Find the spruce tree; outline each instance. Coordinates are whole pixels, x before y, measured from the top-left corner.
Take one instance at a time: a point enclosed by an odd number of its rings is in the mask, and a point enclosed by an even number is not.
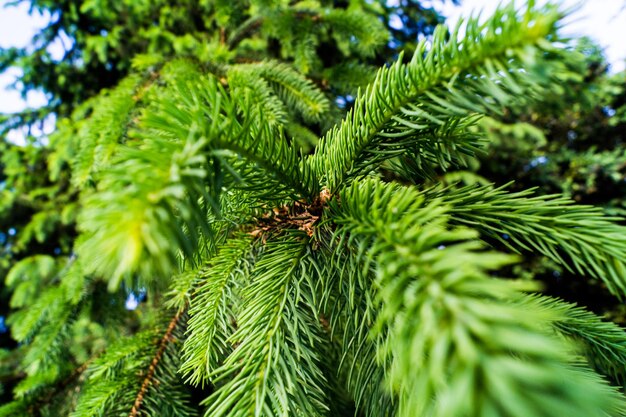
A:
[[[496,115],[509,103],[529,103],[549,93],[572,56],[557,32],[563,14],[554,6],[517,10],[512,5],[500,8],[483,23],[472,17],[449,32],[443,25],[412,54],[378,70],[342,121],[327,129],[338,116],[327,89],[345,79],[358,79],[358,65],[348,66],[327,84],[311,82],[293,54],[291,63],[271,59],[237,61],[238,48],[267,48],[267,33],[249,30],[250,20],[234,31],[226,18],[215,21],[225,27],[207,60],[140,55],[133,60],[135,70],[115,87],[90,100],[57,127],[45,159],[50,178],[30,178],[17,162],[9,166],[2,208],[25,203],[17,191],[36,181],[38,193],[26,196],[35,214],[21,239],[45,241],[49,218],[68,225],[56,256],[34,252],[12,266],[4,281],[11,292],[10,328],[20,346],[2,353],[3,374],[19,379],[11,402],[0,407],[0,416],[395,416],[618,416],[626,413],[624,397],[606,378],[622,384],[626,367],[626,336],[620,328],[575,305],[543,295],[536,282],[501,278],[499,272],[519,257],[489,248],[499,241],[513,253],[538,252],[583,276],[601,279],[618,299],[626,293],[626,229],[595,207],[577,205],[565,197],[507,191],[507,186],[441,186],[436,183],[442,170],[454,171],[480,150],[484,141],[473,128],[483,115]],[[253,2],[250,10],[279,20],[293,11],[349,52],[367,56],[366,39],[386,39],[382,26],[353,10],[331,11],[313,2],[292,4],[274,13],[271,4]],[[285,26],[264,28],[280,37],[291,30],[294,51],[308,42],[304,29]],[[136,311],[125,310],[125,298],[143,293],[146,297]],[[227,11],[236,15],[238,2]]]

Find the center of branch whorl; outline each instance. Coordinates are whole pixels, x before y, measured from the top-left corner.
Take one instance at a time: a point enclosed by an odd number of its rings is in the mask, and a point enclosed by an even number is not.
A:
[[[285,229],[297,229],[306,232],[309,237],[313,237],[315,224],[321,216],[325,207],[332,196],[328,189],[323,189],[320,193],[311,203],[296,201],[295,203],[275,208],[258,219],[258,227],[249,233],[254,236],[262,236],[265,240],[265,235],[270,232]]]

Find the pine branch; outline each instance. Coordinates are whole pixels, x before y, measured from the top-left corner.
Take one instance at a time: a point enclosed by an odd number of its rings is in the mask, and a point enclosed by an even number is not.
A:
[[[562,339],[553,337],[545,331],[559,316],[558,312],[527,308],[517,303],[521,298],[520,285],[510,281],[490,278],[488,272],[512,261],[508,256],[482,251],[473,230],[449,228],[447,210],[436,202],[425,204],[423,196],[411,189],[369,181],[350,187],[340,194],[340,202],[332,206],[338,228],[356,241],[362,239],[369,261],[376,264],[377,278],[375,282],[376,300],[380,309],[373,335],[389,335],[379,351],[379,357],[390,360],[389,382],[399,397],[399,416],[429,415],[440,417],[465,414],[476,415],[526,416],[536,414],[537,403],[546,416],[586,416],[601,412],[611,415],[626,412],[626,405],[620,395],[591,371],[571,362],[567,353],[573,348]]]
[[[169,322],[164,330],[159,326],[123,339],[109,346],[103,355],[96,359],[89,368],[87,373],[88,377],[75,409],[72,413],[71,417],[86,417],[110,415],[144,415],[151,416],[162,415],[186,417],[196,416],[196,411],[189,405],[189,396],[176,372],[180,364],[176,346],[182,337],[181,324],[186,310],[180,309]]]
[[[376,321],[377,310],[373,286],[375,274],[371,260],[367,258],[368,242],[358,242],[338,229],[336,233],[328,229],[329,223],[315,235],[325,249],[318,255],[321,259],[317,263],[321,265],[318,293],[321,295],[318,303],[328,317],[326,326],[332,343],[338,345],[338,358],[334,369],[340,385],[351,396],[359,413],[369,417],[397,415],[397,399],[387,390],[387,367],[379,363],[377,353],[378,345],[385,339],[379,336],[375,336],[370,332]]]
[[[218,202],[221,179],[209,165],[204,149],[209,139],[220,134],[226,134],[232,124],[223,122],[237,111],[231,106],[220,106],[220,98],[223,93],[216,81],[199,78],[197,71],[184,62],[176,62],[163,68],[161,77],[174,83],[173,89],[157,92],[162,93],[145,112],[141,123],[143,128],[132,133],[135,142],[119,148],[111,166],[102,173],[98,186],[100,192],[83,195],[84,207],[79,218],[79,227],[83,233],[77,245],[77,251],[87,272],[94,272],[107,276],[111,290],[117,288],[123,278],[135,272],[140,272],[153,285],[176,271],[179,249],[193,264],[200,235],[211,234],[206,222],[206,213],[211,210],[218,211]],[[205,104],[211,106],[209,111],[204,108]]]
[[[262,25],[265,20],[263,16],[252,16],[245,21],[240,27],[233,31],[228,39],[227,43],[229,50],[235,50],[239,43],[248,37],[253,33],[257,31]]]
[[[326,83],[333,86],[342,95],[356,95],[358,88],[366,88],[368,84],[372,83],[375,79],[377,68],[373,66],[365,64],[357,60],[342,63],[328,68],[324,71],[323,77]]]
[[[103,174],[99,183],[99,192],[86,197],[79,223],[83,233],[78,249],[87,270],[108,275],[110,288],[116,288],[124,277],[136,272],[157,282],[175,271],[180,250],[188,262],[198,261],[196,249],[203,236],[209,236],[211,232],[206,223],[207,212],[212,211],[219,216],[220,195],[225,187],[242,189],[259,199],[299,199],[309,195],[314,179],[306,167],[301,167],[296,147],[286,141],[281,131],[267,125],[259,112],[253,111],[257,104],[250,94],[237,101],[231,99],[216,79],[198,76],[197,70],[172,65],[170,71],[177,70],[183,74],[174,74],[173,88],[164,91],[145,112],[138,130],[132,134],[137,143],[121,149],[112,166]]]
[[[251,69],[261,77],[268,81],[274,88],[277,94],[283,101],[289,109],[294,109],[298,111],[305,121],[311,123],[318,122],[329,112],[330,104],[328,100],[315,84],[305,77],[287,65],[272,61],[269,61],[256,64],[252,64]]]
[[[333,311],[333,329],[340,332],[342,341],[342,355],[339,370],[345,374],[347,388],[353,396],[356,407],[364,412],[365,416],[393,416],[397,414],[397,397],[388,390],[388,362],[381,363],[379,352],[380,346],[386,338],[380,335],[373,336],[370,330],[374,327],[376,320],[376,314],[375,291],[372,290],[374,278],[373,276],[368,280],[361,278],[353,278],[344,284],[343,294],[338,294],[342,299],[353,299],[343,305],[340,311]],[[369,282],[371,286],[364,288],[354,281]]]
[[[46,323],[60,317],[66,318],[66,307],[70,308],[64,303],[63,296],[63,290],[58,287],[51,287],[41,293],[37,300],[28,309],[24,309],[17,311],[13,314],[11,322],[12,326],[12,335],[15,340],[25,342],[31,340],[41,328]]]
[[[266,80],[261,77],[250,65],[237,65],[229,68],[227,72],[228,82],[230,93],[234,100],[244,101],[249,93],[254,97],[255,107],[258,113],[257,117],[263,116],[263,120],[272,126],[277,127],[287,123],[287,109],[284,103],[275,95],[273,90]]]
[[[552,324],[557,332],[577,342],[580,351],[585,357],[588,363],[598,372],[611,378],[618,383],[623,385],[626,380],[626,333],[623,328],[611,322],[604,321],[599,317],[583,308],[576,305],[547,297],[536,296],[523,300],[523,304],[528,304],[534,308],[542,308],[554,311],[558,311],[561,316]]]
[[[363,57],[373,57],[389,40],[389,34],[380,19],[375,15],[361,11],[344,9],[331,9],[322,15],[320,21],[330,29],[338,46],[347,57],[354,52]]]
[[[453,223],[468,226],[480,231],[483,235],[496,240],[516,252],[522,250],[538,252],[580,274],[588,274],[603,281],[612,293],[621,298],[626,294],[626,228],[612,222],[618,219],[605,216],[601,208],[589,206],[575,205],[573,201],[561,196],[535,196],[533,189],[515,193],[507,193],[504,186],[496,188],[489,186],[470,186],[457,189],[451,188],[427,192],[429,200],[439,200],[450,206],[451,219]]]
[[[159,346],[151,362],[146,375],[137,394],[133,405],[129,414],[129,417],[136,417],[138,413],[147,391],[153,381],[157,367],[168,345],[172,340],[172,335],[181,318],[185,313],[185,309],[180,309],[175,315],[169,323],[167,328],[163,336],[159,342]]]
[[[90,364],[98,355],[94,355],[70,373],[71,374],[61,381],[56,383],[53,389],[48,392],[45,397],[36,400],[34,405],[30,406],[30,412],[32,413],[36,410],[40,410],[44,405],[49,403],[56,399],[56,397],[81,376],[88,368]]]
[[[426,146],[437,149],[437,136],[430,142],[422,135],[448,123],[457,123],[465,127],[476,113],[499,111],[500,106],[519,96],[520,91],[531,92],[546,81],[544,72],[539,67],[535,72],[531,62],[546,49],[553,49],[545,40],[554,30],[559,13],[550,8],[540,12],[530,9],[520,18],[512,5],[497,10],[491,19],[481,25],[476,18],[468,20],[465,26],[465,39],[458,41],[460,24],[448,39],[446,28],[439,25],[428,51],[426,41],[421,42],[409,64],[402,64],[402,58],[389,67],[380,70],[374,82],[362,93],[358,95],[353,108],[340,126],[330,131],[321,142],[315,154],[308,162],[317,174],[333,192],[337,191],[348,178],[363,174],[369,154],[390,145],[406,149],[410,145],[417,149]],[[450,151],[459,151],[472,154],[475,144],[457,143],[459,150],[446,148],[437,151],[451,161]],[[406,140],[405,144],[395,144],[398,139]],[[541,63],[551,64],[544,59]]]
[[[223,1],[193,6],[193,26],[216,29],[203,40],[174,31],[149,39],[168,42],[169,53],[190,54],[205,65],[177,59],[163,65],[160,55],[137,57],[132,66],[144,75],[131,75],[113,89],[84,104],[55,134],[49,165],[55,185],[21,193],[21,169],[33,148],[45,170],[45,154],[33,146],[1,160],[8,177],[0,209],[26,207],[36,213],[6,245],[9,264],[17,262],[4,284],[12,292],[10,324],[27,377],[13,389],[19,400],[0,407],[0,416],[26,415],[30,404],[42,404],[41,413],[76,417],[139,416],[196,417],[202,405],[211,417],[429,416],[576,417],[626,415],[625,399],[581,362],[583,354],[595,369],[621,382],[626,378],[626,338],[622,330],[575,306],[522,292],[536,289],[533,283],[499,279],[494,273],[514,257],[487,251],[478,233],[516,250],[535,250],[575,270],[603,279],[613,292],[626,293],[626,232],[595,208],[572,206],[567,199],[481,188],[418,190],[372,179],[401,177],[411,183],[462,163],[483,145],[473,128],[482,115],[500,113],[505,105],[529,103],[562,75],[564,54],[556,31],[561,13],[553,7],[516,12],[513,6],[501,8],[482,25],[476,17],[465,23],[465,39],[460,41],[461,23],[450,35],[440,26],[430,44],[422,41],[408,64],[402,59],[383,69],[363,91],[345,121],[325,135],[313,157],[302,156],[341,109],[333,107],[336,83],[348,89],[366,82],[370,74],[356,57],[371,57],[388,39],[373,4],[346,7],[309,1],[253,0],[243,3]],[[58,260],[44,255],[16,262],[37,241],[36,250],[54,250],[58,224],[69,225],[77,212],[80,236],[63,233],[63,253],[69,252],[72,241],[79,260],[60,274]],[[122,280],[128,292],[146,287],[148,297],[135,312],[124,311]],[[75,372],[67,363],[105,345],[104,353]],[[211,387],[211,394],[201,404],[181,376],[197,388]],[[302,75],[329,76],[319,87]],[[61,203],[70,215],[60,215],[53,205]],[[262,60],[271,56],[291,61]],[[73,174],[62,172],[69,162]],[[108,326],[107,319],[125,322]],[[162,289],[172,289],[163,301]]]
[[[268,16],[257,15],[259,16],[252,16],[245,21],[236,29],[232,32],[228,39],[227,45],[230,50],[235,50],[240,43],[260,29],[268,20]],[[316,11],[313,11],[288,9],[286,10],[281,10],[282,13],[289,15],[293,15],[297,18],[309,17],[312,20],[316,21],[320,19]],[[270,26],[273,23],[270,18]]]
[[[325,399],[324,380],[318,364],[321,360],[315,347],[318,342],[316,327],[320,325],[317,318],[305,301],[309,290],[305,283],[312,280],[306,264],[306,243],[301,233],[268,242],[265,252],[256,264],[249,283],[242,293],[242,303],[237,319],[237,330],[228,340],[235,348],[221,366],[212,372],[211,378],[218,388],[205,402],[208,406],[207,415],[237,417],[246,417],[251,415],[276,416],[304,415],[311,416],[321,415],[327,407]]]
[[[235,330],[230,319],[235,302],[232,298],[232,287],[239,281],[246,281],[249,266],[246,258],[251,249],[252,241],[249,235],[231,239],[220,248],[216,256],[198,273],[199,281],[195,289],[190,305],[187,335],[182,350],[182,363],[179,371],[187,377],[187,381],[192,384],[204,386],[209,379],[211,373],[231,350],[227,340]]]
[[[32,394],[21,396],[18,400],[7,403],[0,406],[0,416],[13,417],[22,416],[27,417],[38,416],[42,416],[51,409],[48,408],[54,402],[58,400],[62,393],[80,377],[85,371],[95,356],[76,368],[60,381],[56,381],[48,387],[36,391]],[[19,379],[26,377],[26,374],[13,374],[12,377]],[[12,382],[11,379],[3,378],[0,383]]]
[[[142,84],[146,81],[142,76],[132,75],[124,80],[107,94],[99,96],[90,103],[94,113],[90,118],[82,122],[79,130],[75,136],[62,131],[58,136],[62,141],[64,137],[72,138],[74,150],[72,161],[72,184],[80,190],[88,181],[93,180],[93,176],[100,170],[108,165],[118,144],[122,142],[129,126],[132,122],[132,115],[137,101],[136,92],[141,89]],[[57,140],[53,137],[53,141]]]

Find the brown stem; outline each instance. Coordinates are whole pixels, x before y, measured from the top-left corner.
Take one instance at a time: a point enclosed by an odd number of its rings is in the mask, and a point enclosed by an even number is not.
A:
[[[180,309],[170,322],[165,333],[159,343],[159,347],[150,364],[147,374],[137,395],[129,416],[130,417],[136,417],[142,404],[145,395],[149,387],[153,381],[156,369],[169,343],[172,339],[172,334],[175,328],[186,309]]]

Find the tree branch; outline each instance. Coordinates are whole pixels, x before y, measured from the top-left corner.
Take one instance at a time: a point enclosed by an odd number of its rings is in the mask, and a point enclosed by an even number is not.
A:
[[[175,328],[185,311],[185,308],[181,308],[170,322],[164,334],[159,343],[159,347],[152,360],[149,367],[148,372],[137,395],[129,416],[130,417],[137,417],[145,395],[149,387],[152,383],[155,375],[156,369],[169,343],[172,339],[172,334]]]
[[[228,40],[228,48],[231,50],[235,49],[239,43],[256,30],[261,27],[264,19],[262,16],[256,16],[248,19],[232,34]]]

